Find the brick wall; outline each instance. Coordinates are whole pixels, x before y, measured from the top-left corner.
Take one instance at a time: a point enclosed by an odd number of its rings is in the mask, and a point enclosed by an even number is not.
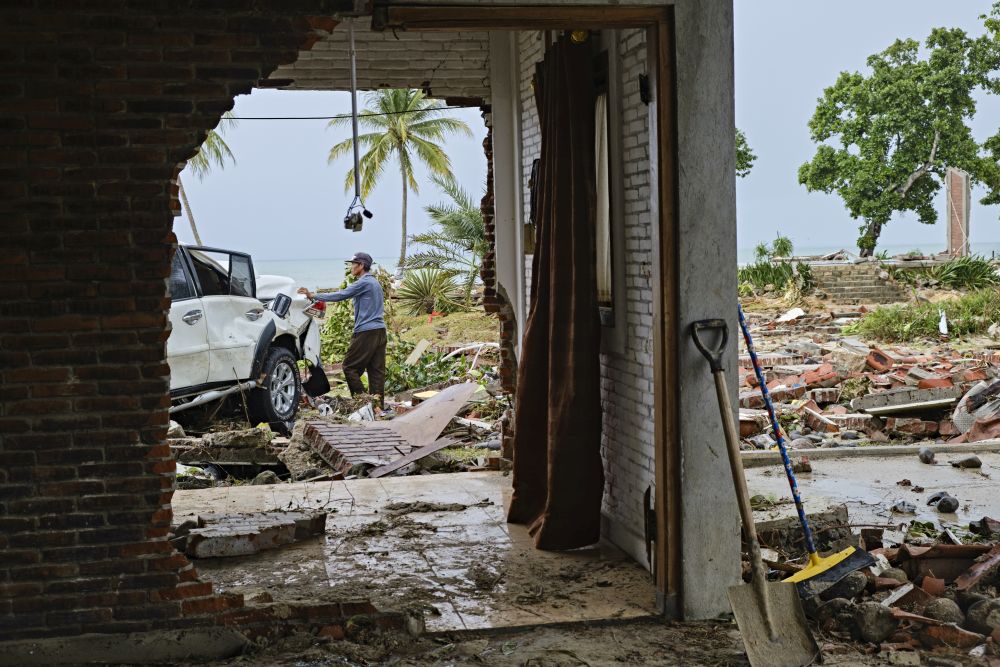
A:
[[[650,171],[648,108],[640,99],[638,77],[646,72],[646,44],[644,30],[620,30],[619,43],[622,77],[621,119],[624,186],[625,263],[620,261],[613,268],[615,280],[625,280],[624,349],[602,354],[602,393],[606,416],[603,431],[603,449],[605,461],[606,489],[603,509],[612,539],[639,561],[645,564],[645,548],[643,536],[642,496],[654,479],[652,309],[651,263],[652,259],[652,230],[649,177]]]
[[[428,87],[435,98],[457,97],[486,99],[489,95],[489,38],[487,32],[419,32],[397,31],[371,32],[367,21],[359,21],[355,29],[358,88],[364,90],[383,88]],[[303,90],[350,90],[350,80],[346,23],[342,24],[321,39],[309,50],[302,52],[295,63],[277,68],[270,78],[276,83],[280,80],[292,80],[285,88]]]
[[[0,627],[1,639],[212,624],[220,612],[242,606],[242,598],[219,596],[168,543],[174,462],[164,441],[168,419],[168,367],[165,362],[168,299],[165,285],[173,243],[174,177],[234,99],[333,27],[331,19],[297,17],[282,0],[198,3],[108,1],[85,3],[19,3],[25,8],[0,11],[0,204],[4,232],[0,247]],[[326,0],[302,1],[293,4],[302,15],[331,16],[339,3]]]
[[[646,47],[644,30],[621,30],[618,37],[623,80],[621,105],[624,182],[624,219],[615,223],[625,225],[627,263],[617,262],[613,268],[615,281],[625,280],[626,303],[615,305],[625,309],[623,349],[611,351],[609,345],[601,355],[602,399],[604,414],[602,445],[606,483],[603,509],[606,535],[642,563],[646,564],[641,500],[646,487],[653,482],[654,462],[653,433],[652,304],[651,271],[652,255],[649,174],[649,149],[648,108],[639,98],[638,75],[646,72]],[[544,49],[540,32],[521,32],[518,37],[522,136],[521,141],[525,220],[528,216],[529,195],[528,182],[532,161],[540,155],[540,134],[531,81]],[[525,277],[529,289],[531,277],[531,256],[526,256]]]

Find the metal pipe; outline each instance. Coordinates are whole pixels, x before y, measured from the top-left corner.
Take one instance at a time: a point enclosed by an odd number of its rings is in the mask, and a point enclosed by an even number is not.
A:
[[[204,404],[224,397],[239,391],[251,389],[257,387],[257,380],[250,380],[223,390],[214,390],[199,395],[189,402],[173,406],[168,410],[171,414]]]
[[[361,197],[360,174],[359,165],[360,161],[358,140],[359,132],[358,126],[357,93],[356,64],[356,53],[354,35],[353,20],[348,20],[348,27],[351,88],[352,125],[353,135],[354,177],[354,183],[355,197],[356,201]]]

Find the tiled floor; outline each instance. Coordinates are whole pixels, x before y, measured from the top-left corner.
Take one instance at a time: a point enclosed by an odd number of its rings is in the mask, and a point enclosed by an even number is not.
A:
[[[202,512],[251,512],[271,509],[312,507],[330,510],[325,538],[308,541],[249,557],[198,561],[198,569],[221,589],[245,592],[264,587],[275,599],[329,599],[368,598],[381,608],[410,608],[423,610],[429,630],[435,631],[647,616],[655,613],[654,590],[647,572],[613,546],[603,544],[592,548],[558,553],[537,551],[525,529],[505,522],[505,501],[510,497],[510,478],[498,472],[448,474],[264,486],[243,486],[175,492],[173,505],[176,516]],[[442,504],[456,503],[466,507],[447,511],[415,511],[392,515],[386,504],[423,502]]]

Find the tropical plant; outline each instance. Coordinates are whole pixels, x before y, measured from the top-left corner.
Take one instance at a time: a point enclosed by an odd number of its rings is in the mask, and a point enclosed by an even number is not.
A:
[[[770,256],[777,257],[787,258],[792,256],[794,252],[794,245],[789,237],[778,234],[771,247],[772,251]]]
[[[392,160],[397,161],[402,181],[401,241],[397,273],[401,274],[405,265],[407,241],[407,199],[409,190],[419,194],[419,187],[414,174],[416,162],[421,162],[432,174],[445,179],[452,177],[450,159],[438,143],[452,133],[461,133],[471,137],[472,132],[464,121],[446,116],[443,102],[429,99],[418,89],[392,89],[370,92],[366,98],[367,106],[358,118],[359,125],[369,131],[358,137],[359,148],[365,151],[360,159],[358,176],[362,198],[367,198]],[[328,164],[353,151],[353,137],[334,145],[329,152]],[[341,127],[351,124],[351,117],[337,117],[329,122],[328,127]],[[355,176],[353,165],[345,175],[345,191],[352,189]]]
[[[793,264],[789,262],[772,263],[769,259],[738,268],[738,281],[741,296],[749,296],[771,291],[786,291],[792,284],[801,292],[808,292],[814,284],[810,266],[802,263]]]
[[[222,136],[227,129],[237,127],[237,117],[230,111],[225,111],[217,128],[210,131],[196,154],[188,160],[186,165],[200,181],[210,172],[213,166],[217,166],[221,169],[225,168],[226,161],[231,160],[235,165],[236,159]],[[203,244],[179,173],[177,179],[179,196],[186,211],[195,241],[198,246]]]
[[[750,147],[745,134],[737,127],[735,131],[736,169],[736,175],[741,178],[746,177],[750,172],[757,157]]]
[[[396,292],[397,297],[401,305],[412,315],[425,314],[430,314],[434,312],[451,312],[461,308],[460,296],[452,273],[448,271],[434,268],[425,268],[408,272],[402,284]]]
[[[894,278],[910,286],[938,286],[959,290],[975,290],[1000,285],[1000,276],[997,272],[997,268],[991,260],[982,257],[973,256],[957,258],[929,268],[911,269],[891,266],[887,267]]]
[[[754,253],[755,261],[758,262],[765,261],[769,259],[771,255],[771,250],[769,246],[766,242],[759,242],[754,249]]]
[[[433,227],[426,232],[412,236],[410,241],[425,247],[408,257],[407,266],[411,268],[431,268],[449,272],[460,279],[466,307],[471,306],[472,292],[479,273],[482,259],[489,248],[481,206],[453,179],[445,179],[435,176],[431,179],[452,200],[424,207],[433,222]]]
[[[898,40],[885,50],[868,58],[869,74],[842,72],[834,85],[826,89],[808,125],[813,139],[818,145],[813,159],[800,167],[797,180],[809,190],[839,194],[853,218],[862,220],[858,242],[862,256],[872,256],[883,228],[896,212],[914,211],[921,223],[932,224],[938,219],[934,199],[950,166],[967,171],[971,182],[987,187],[983,204],[1000,204],[1000,132],[981,144],[973,137],[969,122],[975,114],[980,93],[1000,93],[1000,79],[994,76],[1000,59],[1000,1],[985,18],[986,33],[973,39],[960,29],[934,28],[925,42],[926,58],[921,52],[920,43],[912,39]]]

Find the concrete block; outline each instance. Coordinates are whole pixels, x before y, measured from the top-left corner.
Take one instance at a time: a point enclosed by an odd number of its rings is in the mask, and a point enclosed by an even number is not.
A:
[[[963,394],[962,390],[956,387],[946,388],[920,389],[907,387],[883,392],[874,393],[852,400],[851,405],[852,410],[874,414],[890,414],[931,409],[953,405]]]

